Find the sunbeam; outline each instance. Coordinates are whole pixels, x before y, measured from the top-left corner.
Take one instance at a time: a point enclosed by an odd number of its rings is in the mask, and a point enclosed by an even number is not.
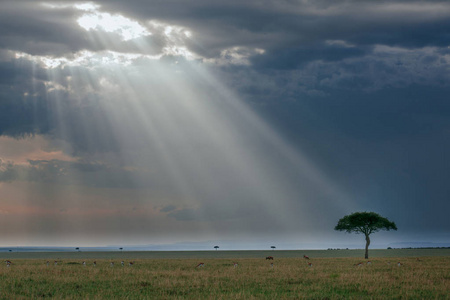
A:
[[[317,226],[318,210],[326,208],[337,214],[345,212],[344,207],[350,203],[349,197],[304,154],[284,139],[208,69],[209,59],[201,60],[187,49],[186,41],[195,39],[195,33],[184,27],[152,20],[143,24],[121,15],[101,11],[101,5],[89,4],[71,6],[80,12],[76,23],[85,30],[92,50],[82,49],[68,56],[46,56],[16,52],[15,57],[32,62],[33,67],[46,71],[44,94],[52,130],[46,135],[65,143],[58,151],[42,153],[29,161],[23,172],[36,172],[38,177],[31,180],[47,188],[39,191],[32,184],[28,193],[37,195],[29,200],[29,205],[41,203],[34,215],[45,216],[55,227],[49,228],[48,223],[34,220],[22,232],[32,232],[49,241],[57,241],[66,235],[75,236],[78,243],[138,243],[151,241],[155,243],[175,243],[187,235],[191,241],[225,240],[262,241],[270,235],[272,240],[292,241],[293,237],[297,243],[312,237],[307,229],[331,225],[329,220]],[[237,48],[230,54],[235,62],[248,64],[247,57]],[[63,6],[49,5],[50,10],[59,10]],[[39,223],[46,228],[30,228]],[[264,50],[256,48],[255,53],[263,54]],[[30,240],[30,236],[23,236],[23,241]],[[44,139],[37,131],[37,139]]]

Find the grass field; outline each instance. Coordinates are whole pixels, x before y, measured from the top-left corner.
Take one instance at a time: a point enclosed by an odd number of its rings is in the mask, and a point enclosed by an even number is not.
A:
[[[348,250],[332,251],[219,251],[179,253],[171,252],[145,253],[112,252],[82,253],[3,253],[13,262],[9,268],[4,263],[0,268],[0,299],[54,298],[75,299],[274,299],[352,299],[370,298],[423,299],[449,299],[450,283],[450,256],[447,249],[437,251],[433,256],[425,255],[426,251],[416,250],[415,255],[410,251],[390,250],[393,256],[383,256],[383,252],[371,251],[372,256],[370,265],[359,257],[329,257]],[[267,255],[274,255],[273,267],[263,258]],[[122,259],[126,262],[133,260],[135,264],[131,267],[126,264],[123,268],[120,263]],[[311,268],[303,258],[303,254],[310,255]],[[194,267],[200,262],[206,263],[201,269]],[[28,254],[28,258],[18,258],[19,254]],[[47,259],[52,259],[49,267],[45,263]],[[53,264],[54,259],[58,259],[58,266]],[[360,262],[364,262],[363,266],[354,266]],[[98,266],[92,266],[95,259]],[[238,266],[234,267],[232,262],[237,262]],[[85,259],[87,266],[81,265]],[[112,268],[110,262],[116,262]],[[402,266],[396,265],[400,261]],[[104,255],[102,259],[97,256]]]

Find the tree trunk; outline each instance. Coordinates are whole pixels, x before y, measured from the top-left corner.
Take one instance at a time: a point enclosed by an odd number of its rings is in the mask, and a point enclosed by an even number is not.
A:
[[[365,259],[368,259],[368,249],[370,244],[370,240],[369,235],[366,235],[366,239],[365,254]]]

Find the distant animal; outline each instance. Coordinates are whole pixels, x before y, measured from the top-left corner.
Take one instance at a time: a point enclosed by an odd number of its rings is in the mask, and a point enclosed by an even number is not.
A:
[[[364,264],[361,262],[358,263],[353,266],[355,266],[360,267]]]
[[[274,266],[274,264],[272,263],[270,265],[272,269]]]
[[[124,266],[124,261],[121,261],[121,265]]]
[[[55,267],[58,263],[58,261],[54,261],[54,262]]]
[[[84,260],[82,263],[83,266],[86,266],[86,262]]]
[[[236,262],[233,263],[234,268],[238,267],[238,263]]]
[[[133,266],[134,263],[133,262],[129,262],[129,265],[130,267]]]
[[[398,267],[401,267],[403,264],[400,262],[397,263]]]
[[[10,267],[12,263],[11,261],[7,260],[5,262],[7,267]]]
[[[371,265],[372,264],[371,261],[367,261],[367,265]]]
[[[419,258],[415,259],[418,261],[423,261]]]
[[[202,263],[199,263],[196,267],[196,268],[203,267],[204,267],[204,263],[200,262]]]
[[[49,261],[48,262],[47,260],[46,265],[49,266]]]
[[[94,261],[93,264],[94,268],[96,265],[96,261]]]
[[[265,258],[267,259],[265,260],[273,260],[275,259],[271,256],[269,256]]]
[[[112,267],[114,267],[114,262],[111,262],[110,265]]]
[[[312,267],[312,263],[309,262],[308,265],[310,267]]]
[[[309,260],[310,258],[308,256],[304,255],[303,258]]]

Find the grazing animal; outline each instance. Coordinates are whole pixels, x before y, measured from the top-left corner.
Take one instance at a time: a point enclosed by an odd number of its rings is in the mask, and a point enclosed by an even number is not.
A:
[[[6,262],[6,266],[9,267],[11,266],[12,262],[8,260],[4,261]]]
[[[57,261],[54,261],[54,262],[55,267],[58,263]]]
[[[196,268],[203,267],[204,267],[204,263],[200,262],[202,263],[199,263],[196,267]]]
[[[403,264],[400,262],[397,263],[398,267],[401,267]]]
[[[133,266],[134,263],[133,262],[129,262],[129,265],[130,267]]]
[[[304,255],[303,258],[309,260],[310,258],[308,256]]]
[[[112,267],[114,267],[114,262],[111,262],[110,265]]]
[[[371,265],[372,264],[371,261],[367,261],[367,265]]]
[[[46,265],[49,266],[49,261],[48,262],[47,260]]]
[[[360,267],[364,264],[362,262],[358,262],[360,263],[355,264],[355,266]]]
[[[234,268],[238,267],[238,263],[236,262],[233,263],[234,267]]]
[[[274,266],[274,264],[272,263],[270,265],[272,269]]]
[[[267,259],[265,260],[273,260],[275,259],[271,256],[269,256],[265,258]]]
[[[312,263],[309,262],[308,265],[310,267],[312,267]]]
[[[86,262],[84,260],[82,263],[83,266],[86,266]]]
[[[94,268],[96,265],[96,261],[94,261],[93,264]]]
[[[121,261],[122,268],[124,265],[124,261]]]

